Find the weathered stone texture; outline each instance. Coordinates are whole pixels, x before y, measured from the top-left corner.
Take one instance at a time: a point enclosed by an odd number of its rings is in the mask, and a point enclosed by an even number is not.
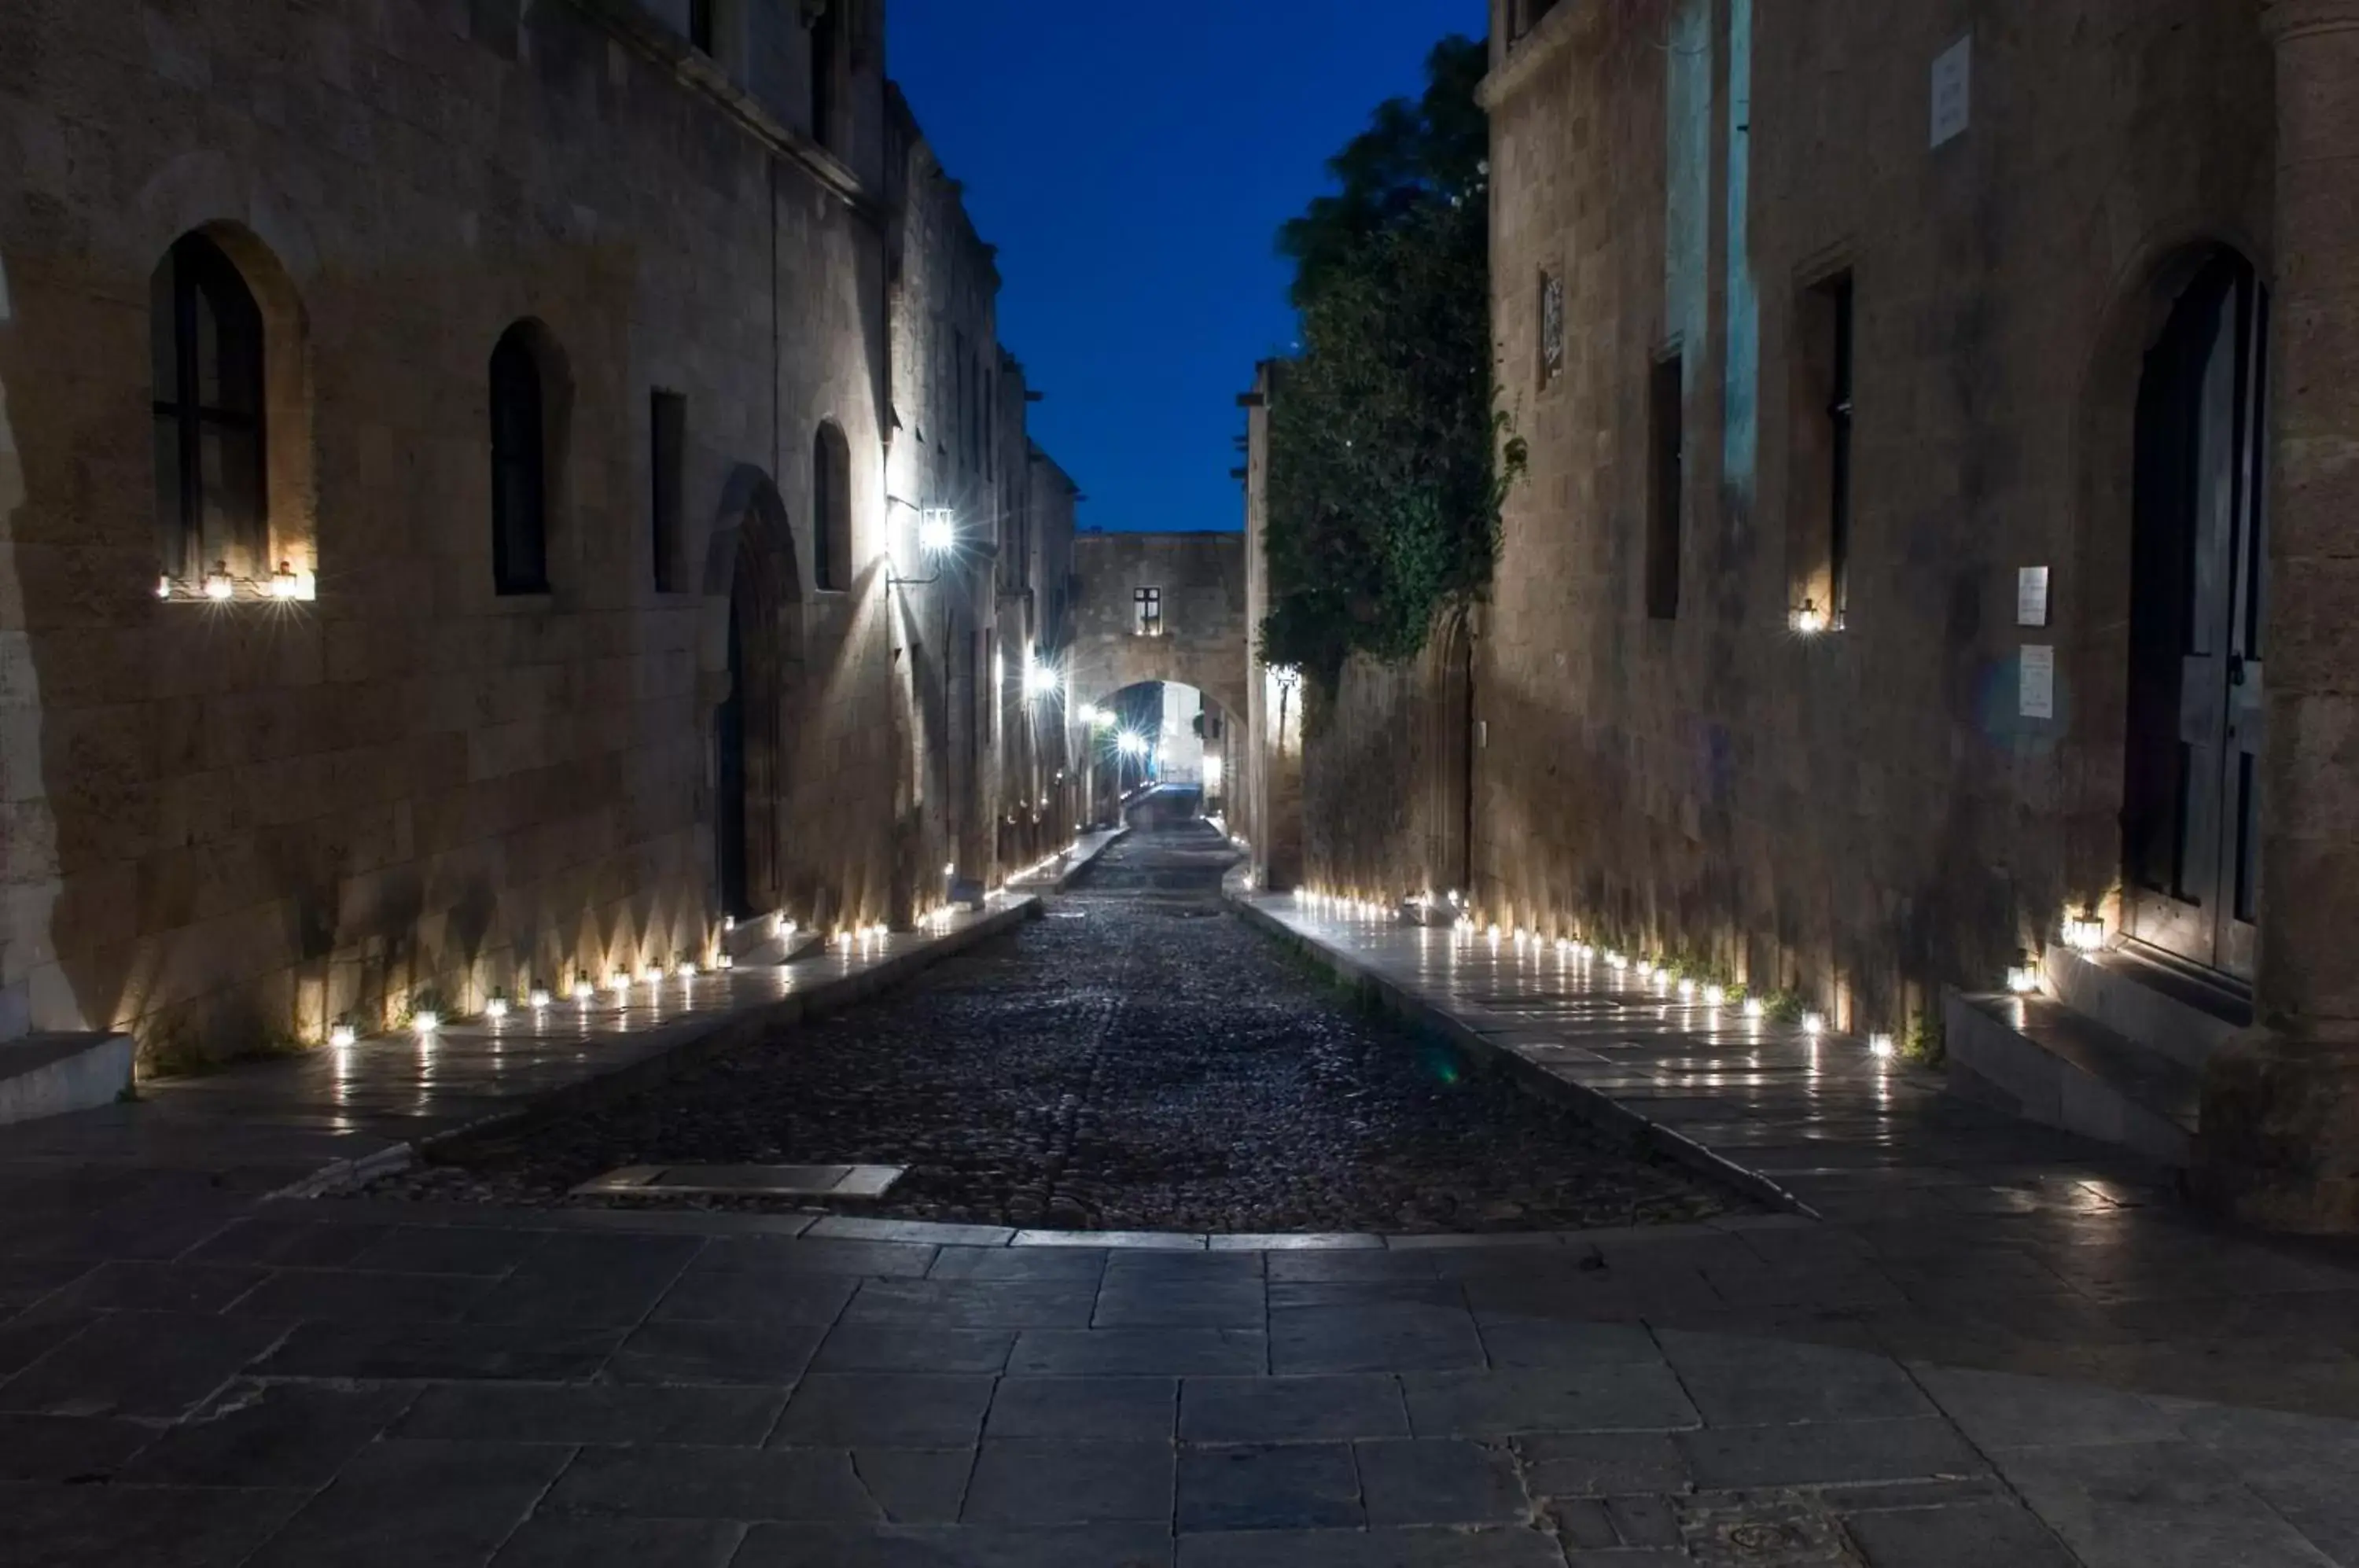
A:
[[[1195,687],[1233,715],[1245,713],[1247,652],[1245,540],[1236,532],[1196,533],[1082,533],[1073,539],[1072,561],[1076,587],[1072,606],[1074,691],[1080,703],[1102,703],[1121,689],[1144,681],[1173,681]],[[1139,588],[1160,588],[1163,630],[1159,636],[1137,635],[1134,594]]]
[[[1705,958],[1757,985],[1799,988],[1850,1028],[1897,1029],[1940,981],[1990,986],[2017,946],[2043,942],[2066,908],[2105,897],[2118,878],[2131,401],[2166,271],[2198,243],[2231,244],[2269,271],[2271,63],[2250,0],[2107,0],[1989,10],[1664,2],[1560,7],[1494,70],[1495,307],[1507,408],[1531,448],[1532,469],[1506,503],[1504,551],[1476,655],[1475,866],[1485,916]],[[1829,599],[1799,362],[1808,289],[1845,268],[1856,287],[1855,494],[1846,622],[1838,636],[1796,637],[1788,611]],[[1675,618],[1651,618],[1646,598],[1649,373],[1659,354],[1681,353],[1685,379],[1680,592]],[[1930,66],[1938,53],[1973,34],[1971,125],[1941,147],[1928,146]],[[2057,718],[2017,715],[2017,657],[2027,642],[2057,647]],[[1565,279],[1566,369],[1543,385],[1538,321],[1542,277]],[[2016,568],[2052,568],[2052,626],[2015,626]]]
[[[803,8],[768,0],[717,7],[732,29],[707,60],[676,36],[683,5],[592,0],[521,7],[454,0],[372,5],[257,0],[231,6],[13,5],[0,19],[0,1037],[29,1028],[119,1028],[212,1051],[393,1016],[424,989],[464,1010],[494,988],[706,950],[716,918],[712,714],[726,692],[731,584],[749,560],[776,585],[780,759],[756,807],[779,823],[774,899],[796,919],[849,924],[906,912],[920,853],[905,827],[911,718],[883,566],[896,375],[937,362],[933,314],[899,337],[887,319],[889,147],[880,4],[853,7],[835,125],[814,146]],[[305,604],[158,602],[148,278],[179,235],[215,235],[258,298],[269,348],[269,553],[317,571],[318,599]],[[549,593],[500,598],[491,571],[488,359],[504,329],[529,317],[561,355],[549,484]],[[677,589],[658,593],[649,566],[649,393],[687,397],[686,515]],[[821,593],[812,580],[813,435],[829,419],[847,437],[852,542],[845,591]],[[987,276],[960,303],[976,352],[995,356]],[[935,389],[920,387],[903,419],[930,422]]]

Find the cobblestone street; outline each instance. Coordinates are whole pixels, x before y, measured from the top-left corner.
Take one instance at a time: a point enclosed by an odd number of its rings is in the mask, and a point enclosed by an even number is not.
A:
[[[1047,918],[941,967],[908,989],[739,1051],[644,1096],[384,1181],[375,1192],[511,1203],[559,1203],[574,1185],[618,1167],[665,1163],[883,1163],[911,1167],[886,1201],[858,1212],[933,1220],[1084,1229],[1242,1232],[1411,1232],[1577,1228],[1694,1220],[1749,1204],[1673,1167],[1611,1147],[1580,1116],[1472,1065],[1450,1046],[1361,1010],[1223,909],[1218,881],[1234,855],[1213,830],[1199,822],[1136,831],[1109,849],[1071,893],[1051,899]]]
[[[188,1092],[0,1133],[0,1560],[14,1568],[2359,1568],[2359,1262],[2347,1247],[2277,1243],[2204,1224],[2087,1144],[2011,1128],[1920,1079],[1827,1054],[1781,1026],[1731,1029],[1483,943],[1428,948],[1410,927],[1320,915],[1282,896],[1247,902],[1267,937],[1210,909],[1218,846],[1201,834],[1140,836],[1040,922],[666,1091],[528,1139],[492,1175],[439,1173],[390,1196],[264,1201],[340,1111],[334,1083],[280,1062]],[[858,1136],[949,1128],[1065,1104],[1066,1157],[974,1198],[957,1159],[919,1190],[945,1214],[1086,1192],[1098,1219],[1216,1217],[1237,1186],[1172,1152],[1237,1144],[1288,1183],[1320,1177],[1333,1215],[1397,1214],[1405,1193],[1516,1194],[1529,1226],[1606,1200],[1628,1211],[1719,1201],[1674,1173],[1595,1150],[1538,1099],[1436,1069],[1414,1037],[1348,1014],[1273,938],[1281,934],[1653,1112],[1803,1194],[1825,1217],[1732,1209],[1696,1222],[1469,1235],[1129,1235],[768,1213],[439,1201],[450,1182],[549,1195],[652,1127],[768,1124],[775,1106],[839,1095],[863,1062],[904,1112]],[[1082,1061],[1048,1053],[1021,1021],[1094,1007],[1105,1018]],[[1010,1099],[984,1053],[943,1046],[964,1029],[1061,1087]],[[386,1101],[413,1052],[390,1041],[365,1056]],[[1093,1149],[1162,1138],[1146,1177]],[[1204,1124],[1193,1141],[1145,1113],[1160,1095]],[[1307,1038],[1325,1076],[1282,1073],[1288,1038]],[[1134,1031],[1158,1040],[1165,1069],[1115,1043]],[[1285,1212],[1250,1192],[1237,1212],[1261,1225]],[[1286,1104],[1269,1121],[1224,1102],[1252,1095]]]

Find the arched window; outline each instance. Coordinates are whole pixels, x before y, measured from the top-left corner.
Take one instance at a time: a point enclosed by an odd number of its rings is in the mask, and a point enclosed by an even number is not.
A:
[[[238,269],[212,240],[194,233],[178,241],[151,278],[151,332],[158,528],[163,574],[177,579],[201,577],[217,568],[248,578],[261,572],[266,550],[264,450],[264,336],[262,314]]]
[[[822,590],[840,591],[848,586],[852,559],[851,502],[848,445],[840,429],[832,423],[822,423],[814,438],[812,530],[814,585]]]
[[[494,569],[496,592],[506,595],[548,592],[548,397],[530,325],[520,322],[505,332],[492,356],[490,371],[490,411],[493,482]]]

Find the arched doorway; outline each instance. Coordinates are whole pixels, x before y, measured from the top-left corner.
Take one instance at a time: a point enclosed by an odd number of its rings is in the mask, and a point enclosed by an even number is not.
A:
[[[783,506],[766,475],[745,469],[730,485],[708,562],[705,588],[710,611],[703,658],[719,689],[713,709],[712,829],[715,887],[723,913],[744,919],[779,910],[785,901],[787,873],[782,835],[787,800],[785,744],[794,688],[795,564]]]
[[[2127,935],[2176,959],[2249,983],[2255,964],[2259,871],[2259,766],[2263,739],[2262,638],[2267,585],[2267,292],[2244,257],[2223,250],[2209,258],[2179,295],[2142,367],[2136,413],[2128,679],[2123,823],[2124,925]]]

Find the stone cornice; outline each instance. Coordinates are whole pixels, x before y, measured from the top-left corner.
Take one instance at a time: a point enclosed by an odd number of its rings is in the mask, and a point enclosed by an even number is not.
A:
[[[1527,34],[1508,45],[1506,54],[1477,87],[1477,102],[1491,113],[1533,81],[1545,63],[1564,50],[1574,36],[1599,8],[1590,0],[1561,0]]]
[[[2359,0],[2264,0],[2263,31],[2279,45],[2293,39],[2323,33],[2359,30]]]
[[[779,158],[801,171],[827,192],[872,222],[882,222],[882,209],[853,170],[825,147],[776,118],[762,103],[735,84],[712,60],[648,16],[634,0],[569,0],[570,4],[635,52],[669,71],[681,84],[709,100]]]

